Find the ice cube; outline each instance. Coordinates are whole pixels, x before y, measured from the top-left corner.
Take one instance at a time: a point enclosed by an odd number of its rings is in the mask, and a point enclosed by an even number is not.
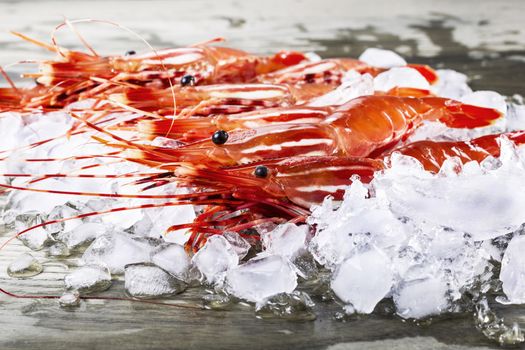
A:
[[[24,140],[19,137],[19,133],[22,128],[24,123],[21,114],[15,113],[0,113],[0,151],[10,150],[16,145],[21,145],[25,144]]]
[[[87,222],[75,227],[74,230],[61,233],[57,236],[57,239],[65,243],[69,249],[74,249],[84,245],[91,242],[100,236],[108,232],[111,228],[106,225],[101,223],[93,222]]]
[[[435,71],[439,78],[436,84],[430,85],[430,90],[436,95],[441,97],[454,99],[457,100],[467,94],[472,92],[471,88],[467,85],[467,76],[461,73],[457,72],[453,70],[445,69]]]
[[[75,290],[83,294],[98,292],[106,290],[110,287],[112,283],[110,271],[107,267],[100,265],[90,264],[81,267],[69,274],[65,276],[64,282],[67,290]]]
[[[375,307],[390,291],[393,281],[393,273],[391,269],[391,261],[381,250],[374,248],[363,253],[357,254],[343,262],[337,269],[334,274],[331,284],[331,288],[335,293],[343,302],[351,304],[356,311],[360,313],[371,313]]]
[[[17,215],[19,214],[17,210],[10,209],[5,211],[2,214],[2,223],[10,228],[14,228],[14,223]]]
[[[19,278],[25,278],[32,277],[41,273],[43,270],[42,264],[34,257],[30,253],[25,253],[20,256],[8,266],[7,271],[8,275],[12,277]]]
[[[47,218],[48,221],[72,217],[76,216],[80,214],[79,210],[69,201],[67,204],[61,205],[56,206],[52,209]],[[48,233],[54,236],[59,233],[63,231],[69,231],[73,229],[82,223],[82,219],[76,219],[74,220],[69,220],[64,222],[60,222],[52,224],[46,225],[45,228]]]
[[[38,227],[22,234],[17,237],[22,243],[28,247],[33,250],[39,250],[43,248],[49,241],[48,235],[46,231],[43,227]],[[16,216],[14,223],[15,230],[19,233],[26,229],[37,225],[42,223],[47,219],[43,213],[36,211],[29,211]]]
[[[239,258],[235,250],[225,237],[218,235],[209,237],[205,245],[195,254],[192,260],[193,262],[209,283],[221,282],[226,271],[236,266],[239,262]]]
[[[183,292],[186,288],[186,284],[182,281],[176,278],[166,271],[156,265],[149,263],[139,263],[125,266],[125,286],[126,290],[131,296],[139,298],[149,298],[174,295]]]
[[[224,232],[222,236],[229,242],[237,254],[239,258],[239,260],[242,260],[248,253],[251,247],[250,243],[240,236],[238,233],[234,232]]]
[[[149,211],[148,214],[152,220],[153,226],[151,229],[154,234],[164,235],[164,239],[168,242],[184,245],[188,239],[190,234],[187,229],[183,229],[170,232],[166,234],[167,231],[170,226],[187,223],[191,223],[196,217],[194,205],[184,205],[180,206],[176,206],[164,207],[157,211]]]
[[[57,242],[55,243],[49,247],[48,254],[49,256],[61,258],[59,257],[66,257],[70,255],[70,252],[68,246],[61,242]]]
[[[308,225],[303,225],[299,226],[292,223],[286,223],[276,227],[274,230],[262,234],[261,236],[263,245],[267,253],[271,255],[280,255],[292,260],[299,255],[305,252],[310,229]]]
[[[341,263],[354,253],[356,249],[372,244],[382,248],[389,248],[403,244],[407,236],[406,228],[390,210],[386,200],[379,198],[372,198],[366,199],[369,190],[359,181],[355,181],[346,193],[342,205],[336,210],[329,200],[322,207],[315,209],[308,223],[317,225],[317,232],[310,244],[310,250],[319,263],[332,267]]]
[[[158,266],[177,278],[184,281],[188,281],[188,272],[191,265],[191,260],[183,246],[175,244],[164,243],[151,253],[151,261]]]
[[[407,63],[402,57],[393,51],[389,50],[382,49],[376,48],[368,48],[359,56],[359,60],[360,60],[372,66],[382,68],[389,68],[396,67],[405,66]]]
[[[227,272],[226,281],[227,290],[232,294],[243,299],[260,304],[272,296],[281,293],[289,293],[293,292],[297,285],[297,277],[291,264],[284,257],[274,255],[273,256],[257,257],[250,260],[246,263],[235,268],[231,269]]]
[[[428,81],[423,76],[423,75],[413,68],[405,67],[401,67],[397,68],[392,68],[387,71],[381,73],[374,78],[374,89],[377,91],[382,91],[386,92],[396,87],[412,88],[426,90],[430,88]]]
[[[519,304],[525,303],[525,256],[523,253],[525,250],[525,236],[514,236],[510,242],[503,256],[501,264],[501,270],[499,278],[501,281],[503,290],[509,302]]]
[[[397,314],[404,318],[414,318],[418,319],[439,314],[446,311],[449,307],[449,301],[446,294],[448,290],[446,282],[439,277],[431,277],[424,279],[407,282],[402,284],[398,290],[394,294],[394,301],[397,310]]]
[[[80,294],[78,291],[74,290],[72,291],[68,291],[64,292],[62,296],[60,297],[58,301],[60,306],[66,308],[78,307],[80,304]]]
[[[94,241],[83,254],[82,260],[87,263],[98,263],[105,264],[113,274],[120,274],[124,272],[125,265],[142,262],[149,262],[151,252],[160,242],[142,238],[135,238],[128,234],[117,232],[106,234],[100,236]]]

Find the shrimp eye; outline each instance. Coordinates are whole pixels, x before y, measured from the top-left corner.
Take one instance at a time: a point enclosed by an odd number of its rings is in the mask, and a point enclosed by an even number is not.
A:
[[[181,78],[180,82],[181,86],[191,86],[195,85],[195,77],[192,75],[185,75]]]
[[[259,178],[266,178],[268,175],[268,168],[265,166],[264,166],[260,165],[262,166],[257,166],[254,171],[254,175]]]
[[[223,130],[217,130],[212,136],[212,142],[217,145],[221,145],[225,143],[228,139],[229,136],[227,132]]]
[[[136,51],[132,50],[130,50],[126,52],[125,55],[126,56],[131,56],[136,54]]]

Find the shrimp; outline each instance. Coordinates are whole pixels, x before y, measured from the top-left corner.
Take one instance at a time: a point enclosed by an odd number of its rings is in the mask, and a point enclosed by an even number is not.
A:
[[[161,90],[148,88],[130,89],[124,92],[110,95],[108,100],[143,111],[150,111],[160,115],[176,115],[178,120],[184,116],[186,111],[191,111],[191,116],[204,116],[212,114],[229,114],[240,113],[260,109],[294,105],[296,100],[294,94],[297,90],[291,90],[286,85],[264,84],[218,84],[216,85],[206,85],[190,87],[176,87],[174,91],[177,97],[177,111],[173,110],[172,90],[168,89]]]
[[[203,140],[177,148],[168,148],[144,146],[137,150],[144,159],[154,161],[159,153],[171,161],[202,162],[210,162],[226,166],[230,166],[273,158],[300,156],[328,156],[373,157],[395,146],[399,141],[403,140],[425,120],[438,120],[453,128],[471,128],[489,125],[502,115],[496,110],[468,105],[450,99],[430,97],[426,98],[407,98],[387,96],[364,96],[353,100],[337,108],[327,116],[322,111],[316,115],[309,112],[303,113],[290,113],[285,116],[302,122],[274,124],[253,128],[249,127],[250,119],[235,120],[235,117],[215,120],[223,123],[215,126],[220,129],[213,134],[211,140]],[[229,133],[221,128],[234,129],[241,128]],[[312,115],[312,122],[303,121]]]
[[[262,198],[278,200],[282,203],[290,202],[308,210],[312,205],[319,204],[329,195],[340,201],[345,191],[356,176],[365,184],[372,181],[376,172],[386,169],[389,163],[388,159],[394,152],[415,158],[428,172],[437,173],[446,160],[457,156],[463,163],[474,161],[480,162],[490,156],[500,157],[500,138],[505,137],[517,145],[525,144],[525,131],[507,133],[488,135],[468,141],[443,142],[437,141],[418,141],[389,151],[376,158],[333,156],[306,157],[300,156],[265,160],[244,165],[216,168],[185,163],[158,166],[170,172],[173,181],[181,181],[187,184],[214,186],[230,188],[235,191],[235,198],[242,198],[242,192],[251,192]],[[151,179],[138,181],[143,183],[153,180]]]
[[[119,82],[131,82],[136,85],[147,86],[152,84],[165,87],[169,86],[168,80],[178,84],[181,77],[189,76],[181,82],[188,84],[235,83],[252,81],[258,74],[264,74],[297,64],[308,59],[302,53],[293,51],[281,51],[271,56],[261,56],[250,54],[244,51],[231,48],[210,46],[206,44],[199,44],[194,46],[171,49],[156,50],[142,54],[130,52],[126,55],[106,56],[99,56],[96,52],[86,53],[70,50],[36,40],[19,33],[13,33],[25,40],[59,54],[57,60],[46,60],[39,63],[39,73],[24,74],[25,77],[35,78],[38,83],[47,86],[59,86],[68,87],[83,82],[88,82],[92,85],[97,85],[103,81],[108,81],[108,87]]]
[[[209,103],[205,103],[192,109],[192,116],[208,116],[208,118],[179,118],[185,113],[181,113],[174,119],[163,119],[159,118],[138,120],[137,130],[147,137],[162,136],[171,138],[181,142],[188,142],[210,137],[218,129],[229,132],[241,128],[254,128],[270,125],[297,123],[320,123],[335,111],[337,105],[311,106],[301,102],[297,100],[309,93],[309,99],[316,97],[317,93],[328,89],[326,85],[321,89],[315,88],[314,91],[305,92],[303,87],[311,87],[315,84],[303,85],[297,97],[297,89],[287,89],[280,85],[252,84],[254,85],[238,85],[224,86],[218,85],[202,87],[200,92],[207,97],[201,97],[202,101],[208,98]],[[118,102],[139,109],[145,110],[160,108],[162,103],[165,108],[169,98],[166,94],[150,93],[136,93],[132,91],[125,96],[121,94],[113,98]],[[396,87],[386,92],[375,92],[379,96],[418,97],[427,97],[432,96],[429,91],[412,88],[400,88]],[[218,106],[210,95],[225,98],[217,101]],[[164,114],[161,109],[157,109],[156,113]],[[136,94],[135,102],[130,102]],[[241,110],[252,110],[246,113]],[[276,108],[270,107],[281,104]],[[208,94],[203,93],[208,90]]]

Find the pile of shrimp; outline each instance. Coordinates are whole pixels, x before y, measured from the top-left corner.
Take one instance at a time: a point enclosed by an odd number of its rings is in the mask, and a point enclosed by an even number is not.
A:
[[[111,212],[190,204],[196,206],[197,214],[195,221],[171,226],[167,233],[183,229],[191,232],[185,246],[189,253],[198,251],[211,236],[233,231],[255,243],[259,239],[258,227],[286,223],[305,224],[312,208],[329,196],[338,202],[353,181],[371,182],[376,173],[388,168],[390,155],[397,153],[415,158],[428,172],[438,172],[444,162],[454,157],[465,163],[499,156],[501,135],[519,145],[525,141],[525,131],[487,135],[466,141],[409,141],[414,132],[426,122],[439,122],[450,128],[473,129],[491,126],[503,116],[497,109],[473,105],[434,95],[429,88],[394,87],[380,91],[373,89],[357,96],[344,94],[351,78],[366,82],[386,72],[390,68],[351,58],[318,59],[312,55],[294,51],[281,51],[268,55],[259,55],[221,46],[221,38],[186,47],[157,50],[150,48],[144,53],[129,52],[113,56],[102,56],[81,38],[87,52],[69,50],[59,46],[54,38],[49,44],[15,32],[18,37],[57,55],[52,59],[38,62],[38,72],[23,75],[35,81],[34,87],[20,88],[1,70],[11,86],[0,89],[0,111],[26,114],[66,111],[72,120],[71,127],[63,138],[84,133],[112,151],[102,155],[84,155],[73,160],[105,157],[145,165],[151,172],[114,175],[89,174],[90,166],[77,173],[1,174],[7,178],[31,178],[25,185],[0,184],[5,191],[29,191],[94,197],[129,198],[140,200],[163,199],[161,204],[142,204],[132,207],[120,207],[47,221],[17,233],[17,237],[39,227]],[[96,178],[132,178],[132,185],[140,186],[140,193],[129,194],[34,188],[30,184],[65,177]],[[433,86],[439,80],[436,72],[426,65],[408,64],[403,67]],[[183,194],[148,194],[149,190],[167,188],[169,184],[188,190]],[[53,140],[48,138],[33,143],[26,148],[37,148]],[[69,21],[56,28],[71,27],[80,21]],[[10,152],[3,151],[4,160]]]

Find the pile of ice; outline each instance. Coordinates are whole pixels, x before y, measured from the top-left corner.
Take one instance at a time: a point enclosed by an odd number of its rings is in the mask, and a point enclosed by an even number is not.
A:
[[[420,318],[457,310],[465,291],[487,293],[493,286],[493,281],[499,278],[509,302],[522,303],[525,289],[522,279],[525,274],[519,250],[525,248],[520,228],[525,221],[525,181],[525,152],[516,150],[508,141],[502,140],[502,156],[497,160],[490,158],[480,164],[473,162],[462,165],[453,159],[445,163],[438,174],[427,173],[415,159],[394,154],[389,168],[381,173],[377,173],[374,180],[367,186],[356,180],[346,193],[343,203],[335,203],[329,198],[312,213],[309,223],[317,226],[317,232],[310,244],[310,248],[317,261],[334,272],[331,285],[336,295],[345,305],[348,312],[370,313],[383,298],[392,298],[399,316],[406,318]],[[501,239],[496,245],[494,239],[501,238],[510,241],[508,249],[503,248]],[[501,274],[494,276],[494,266],[501,261]]]
[[[521,235],[525,217],[525,152],[502,139],[502,153],[499,159],[488,158],[480,164],[473,162],[463,165],[452,159],[446,162],[438,174],[427,173],[415,159],[393,154],[388,169],[376,175],[372,183],[363,185],[357,178],[347,190],[343,202],[337,203],[330,198],[314,209],[306,224],[257,227],[261,239],[258,245],[237,233],[229,232],[210,237],[197,254],[189,255],[182,246],[188,238],[184,230],[163,235],[170,226],[193,221],[197,208],[190,206],[173,206],[119,212],[77,219],[36,229],[18,238],[32,250],[46,250],[49,256],[58,259],[80,256],[80,267],[65,277],[66,292],[59,302],[66,306],[79,305],[79,295],[108,289],[113,279],[123,276],[127,293],[137,298],[174,296],[197,284],[205,285],[217,293],[204,299],[221,306],[236,298],[256,304],[256,308],[285,316],[293,310],[308,310],[314,305],[302,288],[307,283],[326,284],[346,313],[371,313],[383,299],[390,300],[401,317],[418,319],[463,309],[462,299],[466,292],[479,298],[490,292],[502,293],[501,303],[525,303],[525,265],[521,252],[525,247],[525,238]],[[407,142],[423,139],[444,140],[464,140],[490,133],[525,129],[525,109],[518,97],[511,104],[498,94],[490,91],[472,92],[463,74],[448,70],[438,70],[439,82],[431,87],[418,71],[408,67],[402,58],[390,51],[370,49],[360,57],[364,62],[388,69],[374,78],[351,71],[346,74],[339,88],[313,101],[311,105],[339,105],[353,98],[399,87],[407,87],[431,90],[434,94],[501,110],[507,117],[491,127],[468,130],[450,129],[439,123],[425,123]],[[71,157],[88,154],[102,154],[112,150],[96,142],[87,133],[54,140],[38,147],[17,150],[0,165],[1,173],[104,173],[123,174],[148,170],[141,166],[100,157],[78,160]],[[47,220],[74,216],[90,212],[164,201],[102,198],[14,191],[9,196],[1,219],[6,226],[19,231]],[[28,117],[12,114],[0,117],[0,150],[62,135],[71,127],[72,121],[63,113]],[[33,188],[114,193],[137,193],[129,179],[93,179],[57,178],[30,183]],[[41,262],[29,255],[24,255],[9,268],[13,277],[29,277],[42,271]],[[181,193],[180,189],[167,185],[147,192],[151,194]],[[5,183],[28,187],[27,178],[4,178]],[[26,162],[26,158],[61,158],[60,162]]]

